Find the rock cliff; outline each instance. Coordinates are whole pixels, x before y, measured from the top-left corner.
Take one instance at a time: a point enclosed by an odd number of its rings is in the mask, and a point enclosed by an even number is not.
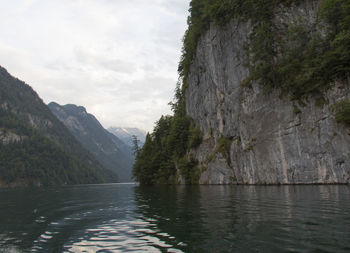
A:
[[[344,126],[336,123],[332,105],[339,101],[350,97],[350,78],[346,81],[336,82],[325,92],[321,103],[319,97],[311,96],[299,103],[291,100],[289,96],[280,96],[280,91],[276,90],[264,91],[259,82],[253,82],[251,87],[243,87],[242,82],[249,74],[249,59],[246,48],[249,43],[249,37],[252,32],[252,24],[248,21],[238,21],[233,19],[224,26],[211,25],[209,30],[202,35],[197,45],[196,53],[191,65],[187,79],[188,86],[185,91],[186,111],[203,133],[204,137],[202,144],[189,152],[199,161],[201,173],[199,184],[286,184],[341,183],[350,183],[350,130]],[[273,23],[282,35],[289,23],[300,22],[306,26],[315,26],[319,1],[305,1],[299,5],[293,5],[275,10]]]

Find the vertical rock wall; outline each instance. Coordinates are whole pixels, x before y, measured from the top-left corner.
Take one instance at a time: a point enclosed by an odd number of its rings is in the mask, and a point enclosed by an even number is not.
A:
[[[199,160],[202,172],[199,183],[208,184],[301,184],[324,183],[349,183],[350,177],[350,130],[336,123],[330,106],[341,99],[350,98],[350,80],[346,83],[335,83],[325,96],[326,104],[320,105],[317,97],[308,98],[303,107],[286,97],[280,97],[279,91],[264,92],[259,85],[255,83],[252,88],[243,88],[241,82],[249,75],[247,52],[246,48],[249,42],[249,34],[253,31],[250,22],[238,22],[233,20],[223,27],[212,26],[202,37],[198,44],[195,58],[191,66],[188,82],[189,86],[186,91],[186,109],[189,116],[193,118],[204,134],[204,140],[200,147],[190,152]],[[306,1],[302,5],[276,10],[275,21],[276,27],[282,31],[292,22],[301,22],[308,26],[315,25],[318,6],[318,1]],[[218,148],[221,138],[230,142],[230,149],[224,152]]]

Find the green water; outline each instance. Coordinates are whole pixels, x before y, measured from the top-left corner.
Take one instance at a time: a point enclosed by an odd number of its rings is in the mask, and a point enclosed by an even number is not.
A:
[[[187,187],[183,186],[141,187],[131,184],[114,184],[112,185],[96,185],[38,189],[0,190],[0,252],[124,252],[129,251],[146,252],[350,252],[350,186],[207,186]]]

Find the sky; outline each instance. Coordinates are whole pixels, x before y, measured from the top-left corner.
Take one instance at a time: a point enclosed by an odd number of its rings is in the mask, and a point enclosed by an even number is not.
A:
[[[30,85],[46,103],[54,101],[60,104],[74,104],[83,106],[98,119],[105,128],[113,126],[128,127],[137,127],[147,131],[152,131],[155,122],[164,114],[171,114],[168,103],[172,100],[178,78],[177,67],[181,56],[182,38],[186,29],[189,4],[189,0],[10,0],[0,0],[1,7],[0,18],[0,65],[7,69],[9,73]]]

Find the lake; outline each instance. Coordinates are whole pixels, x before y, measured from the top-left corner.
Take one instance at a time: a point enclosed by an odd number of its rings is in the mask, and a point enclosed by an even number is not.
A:
[[[171,186],[143,187],[133,184],[112,184],[108,185],[88,185],[51,188],[21,189],[0,189],[0,252],[125,252],[129,251],[144,252],[350,252],[350,187],[345,185],[289,186]]]

